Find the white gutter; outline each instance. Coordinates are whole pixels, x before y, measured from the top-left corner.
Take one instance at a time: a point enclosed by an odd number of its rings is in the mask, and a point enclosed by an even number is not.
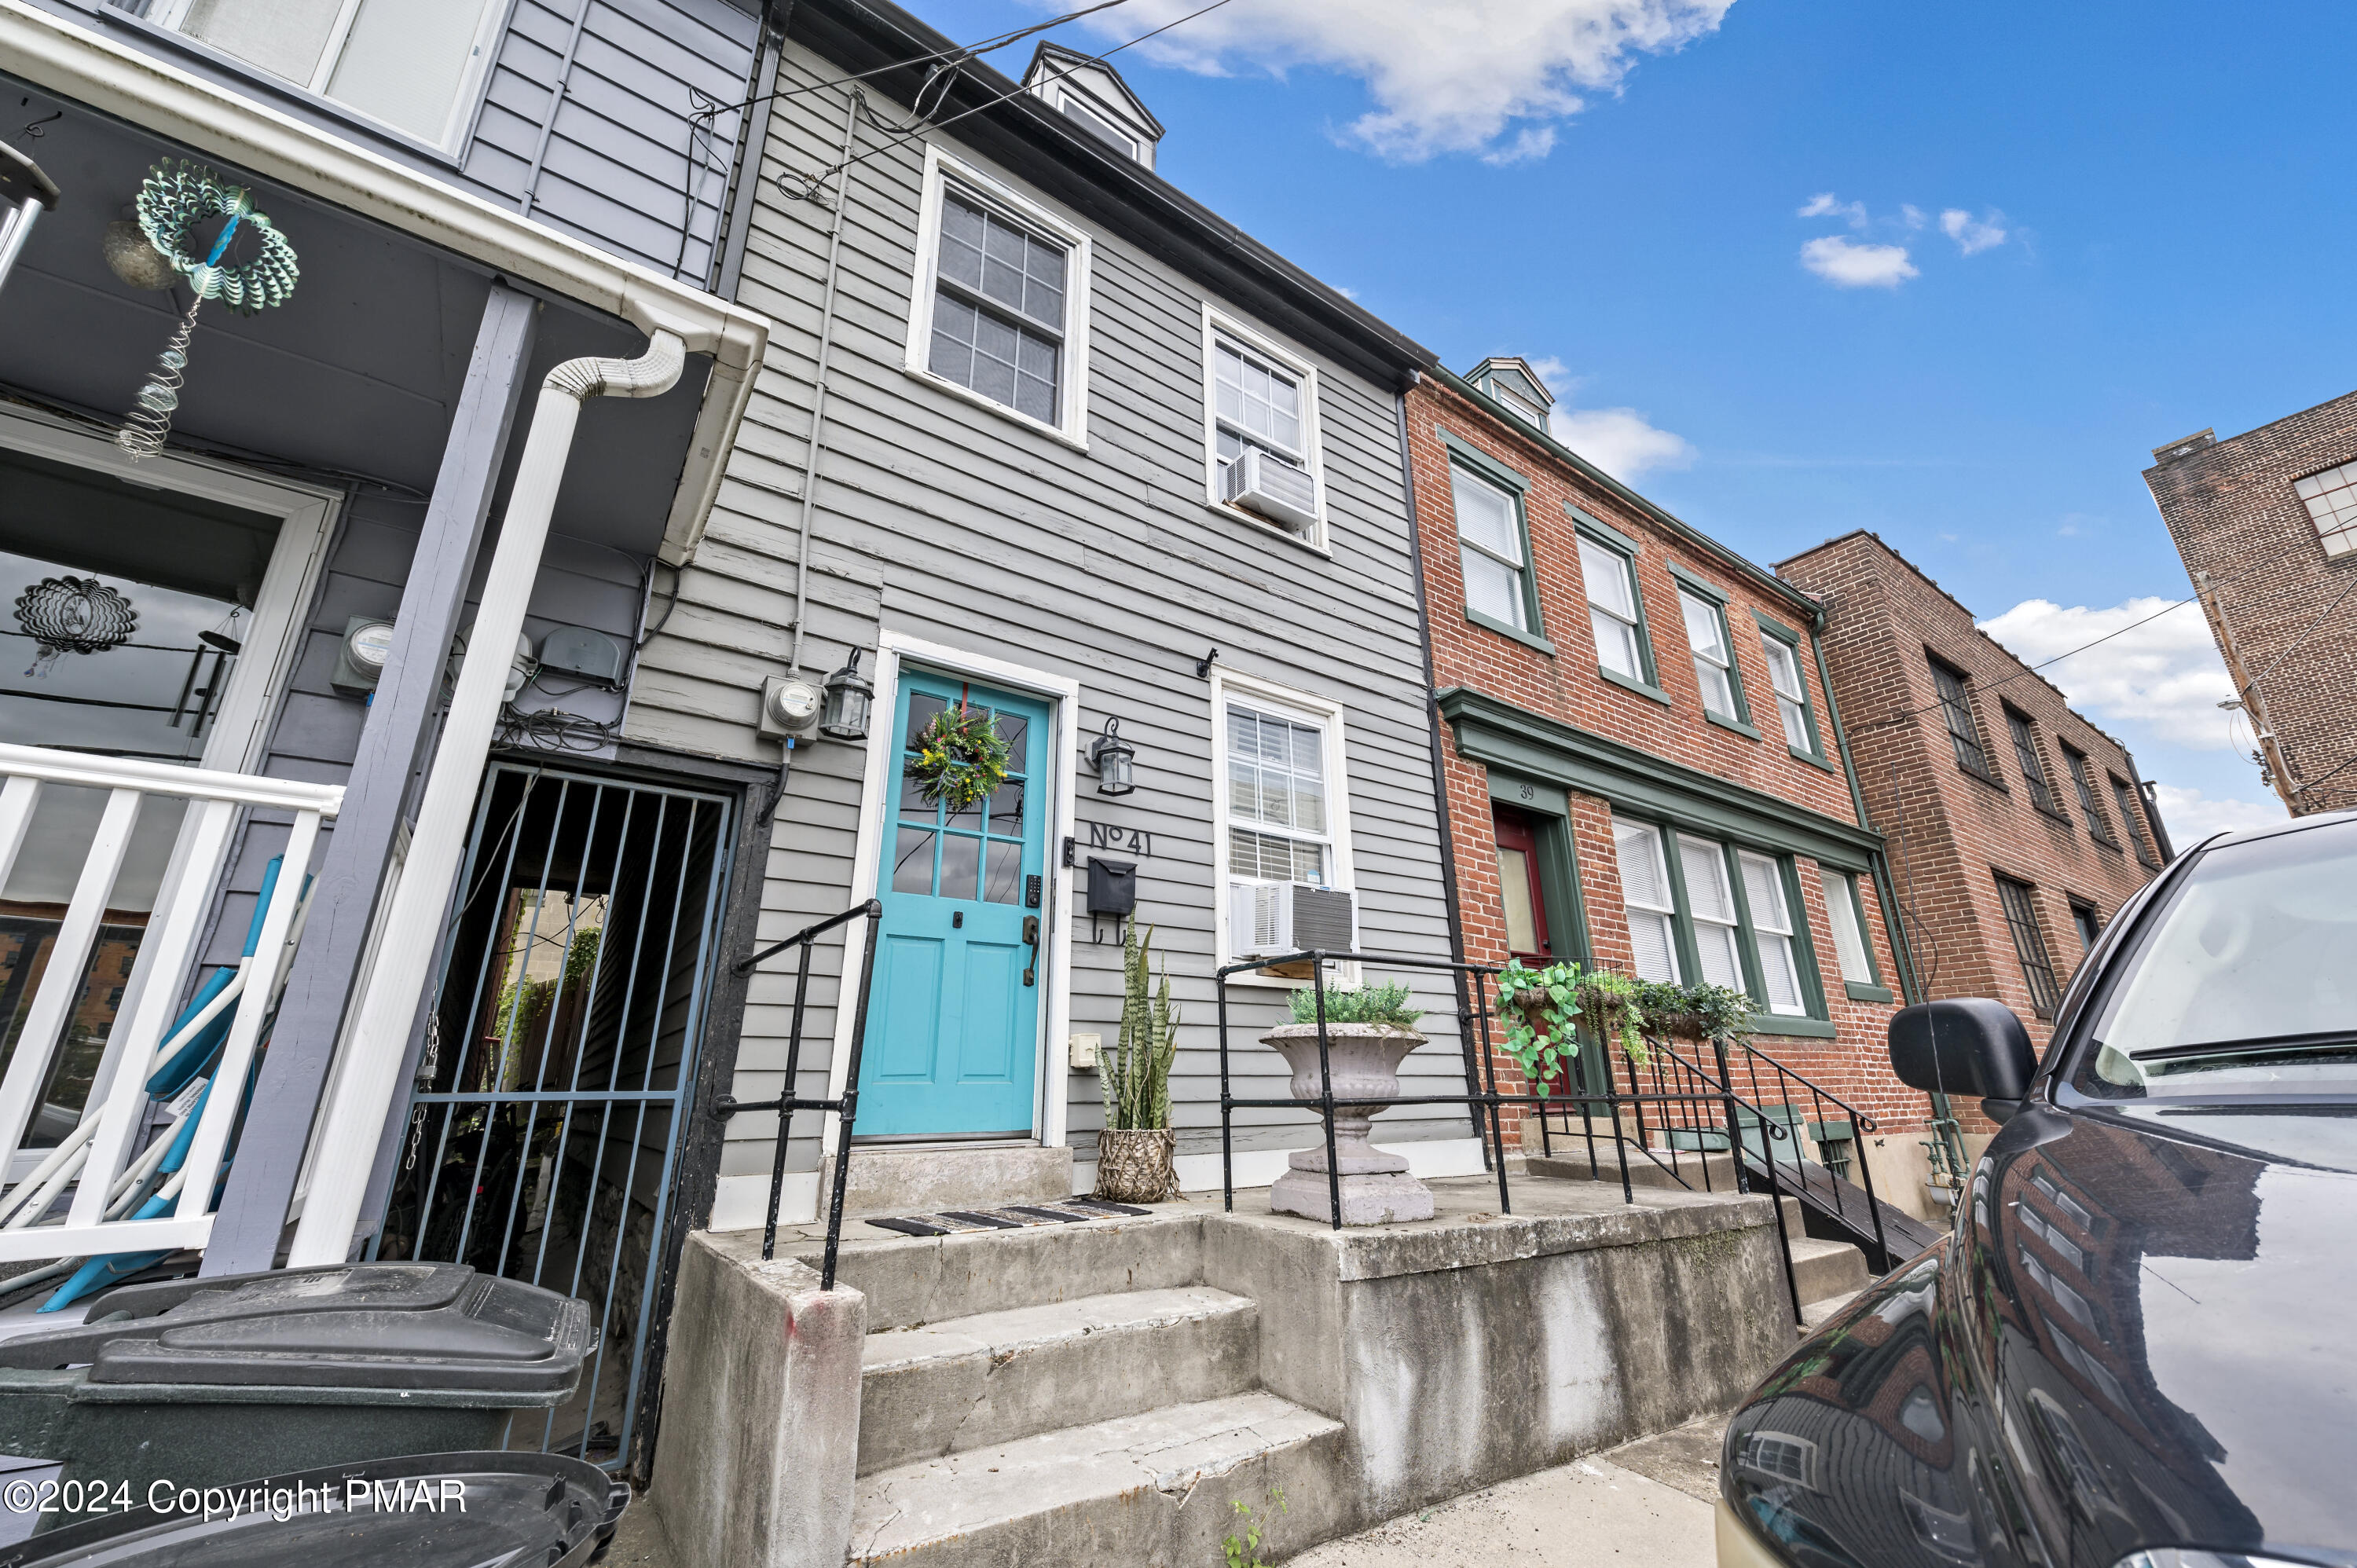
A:
[[[658,330],[640,360],[576,359],[556,366],[543,385],[458,678],[411,835],[411,847],[384,919],[382,939],[362,995],[353,1003],[344,1075],[317,1138],[320,1154],[286,1266],[345,1262],[402,1066],[417,998],[425,993],[449,891],[456,880],[483,767],[583,403],[591,396],[652,397],[674,386],[684,366],[685,345],[676,333]]]
[[[689,350],[716,360],[658,553],[671,565],[689,560],[699,542],[771,330],[766,318],[590,245],[107,38],[90,27],[33,9],[22,0],[0,0],[0,68],[40,88],[471,259],[490,268],[623,317],[651,337],[669,332]]]

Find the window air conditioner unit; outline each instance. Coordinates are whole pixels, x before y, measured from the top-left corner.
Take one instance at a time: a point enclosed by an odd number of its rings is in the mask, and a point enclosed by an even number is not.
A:
[[[1357,947],[1356,910],[1352,894],[1339,889],[1302,883],[1235,883],[1231,884],[1231,939],[1237,959],[1285,955],[1313,950],[1337,954],[1354,952]],[[1298,978],[1309,975],[1308,963],[1272,966],[1265,972]]]
[[[1258,513],[1304,536],[1313,534],[1317,524],[1315,480],[1310,473],[1258,448],[1249,447],[1226,468],[1224,500]]]

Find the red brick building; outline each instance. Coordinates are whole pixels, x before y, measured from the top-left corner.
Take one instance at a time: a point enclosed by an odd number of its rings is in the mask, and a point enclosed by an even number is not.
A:
[[[1911,1158],[1927,1102],[1889,1073],[1885,1033],[1906,974],[1903,947],[1893,944],[1881,837],[1865,826],[1815,641],[1817,602],[1605,476],[1546,434],[1547,394],[1521,360],[1490,360],[1462,379],[1441,371],[1408,393],[1405,407],[1464,951],[1475,962],[1577,961],[1653,978],[1727,983],[1752,994],[1760,1048],[1881,1119],[1884,1151],[1867,1150],[1894,1196],[1914,1185],[1881,1165]],[[1522,1085],[1511,1058],[1501,1058],[1501,1080]]]
[[[2357,599],[2344,599],[2357,577],[2357,393],[2351,393],[2223,441],[2208,430],[2154,449],[2155,463],[2144,476],[2188,571],[2257,738],[2261,769],[2294,815],[2357,807],[2357,725],[2345,694],[2357,681]]]
[[[1867,817],[1883,833],[1918,981],[1924,997],[1993,996],[2013,1007],[2042,1050],[2057,1000],[2093,937],[2172,851],[2126,748],[2071,708],[2061,693],[1975,627],[1972,613],[1872,533],[1856,531],[1779,564],[1778,574],[1823,602],[1822,644]],[[1967,1125],[1986,1126],[1959,1103]]]

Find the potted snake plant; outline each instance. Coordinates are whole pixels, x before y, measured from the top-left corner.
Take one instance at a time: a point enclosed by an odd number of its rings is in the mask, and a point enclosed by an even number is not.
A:
[[[1166,966],[1157,990],[1149,972],[1151,927],[1141,939],[1134,920],[1128,924],[1124,941],[1124,1005],[1117,1047],[1099,1063],[1104,1110],[1094,1191],[1097,1197],[1122,1202],[1158,1202],[1176,1192],[1175,1134],[1170,1127],[1169,1073],[1175,1056],[1178,1014]]]

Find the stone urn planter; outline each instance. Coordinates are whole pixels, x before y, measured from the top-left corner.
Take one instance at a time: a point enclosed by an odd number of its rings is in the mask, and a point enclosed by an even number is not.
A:
[[[1099,1160],[1092,1196],[1114,1202],[1157,1203],[1168,1199],[1176,1192],[1175,1134],[1169,1128],[1125,1130],[1103,1129],[1098,1133]]]
[[[1405,1158],[1374,1149],[1368,1142],[1372,1118],[1399,1095],[1398,1065],[1425,1037],[1420,1033],[1388,1024],[1329,1023],[1326,1026],[1335,1110],[1335,1146],[1343,1225],[1368,1225],[1432,1218],[1436,1208],[1431,1191],[1410,1175]],[[1313,1148],[1291,1155],[1289,1167],[1272,1187],[1272,1208],[1330,1223],[1334,1212],[1323,1136]],[[1316,1100],[1321,1093],[1318,1025],[1297,1023],[1277,1026],[1261,1038],[1284,1057],[1292,1070],[1290,1092],[1297,1099]]]

